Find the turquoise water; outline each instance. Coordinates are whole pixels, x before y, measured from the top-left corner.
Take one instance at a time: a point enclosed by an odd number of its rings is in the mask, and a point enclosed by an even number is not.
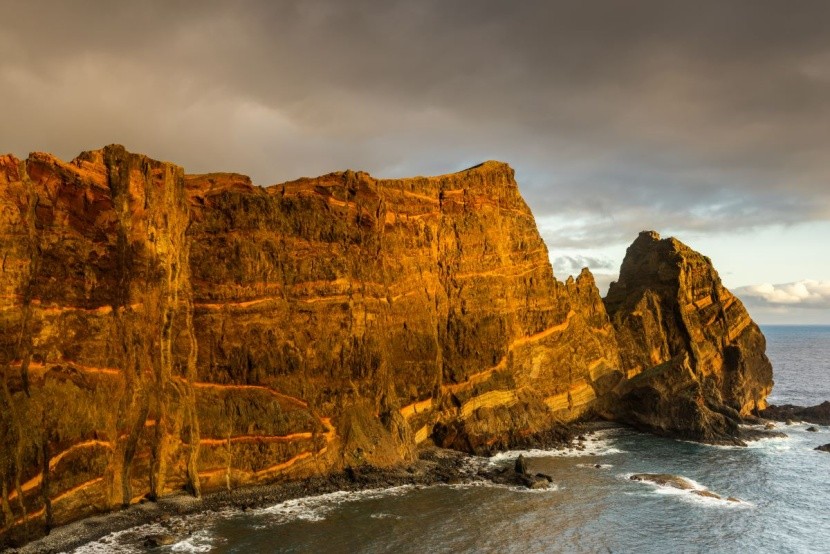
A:
[[[747,448],[707,446],[649,436],[620,428],[596,432],[584,453],[525,451],[530,470],[553,474],[556,486],[553,490],[537,492],[490,485],[464,486],[405,487],[354,494],[340,493],[290,501],[257,511],[191,516],[195,534],[165,551],[236,553],[261,552],[414,552],[830,552],[830,455],[812,449],[830,441],[830,427],[821,427],[818,433],[807,432],[805,423],[781,427],[789,438],[758,441]],[[830,328],[764,327],[777,382],[773,397],[776,402],[815,403],[830,398]],[[739,502],[703,498],[686,492],[628,480],[631,473],[654,472],[678,474],[719,495],[737,497]],[[82,551],[128,550],[124,534],[85,546]],[[511,464],[518,451],[478,460],[472,464]]]

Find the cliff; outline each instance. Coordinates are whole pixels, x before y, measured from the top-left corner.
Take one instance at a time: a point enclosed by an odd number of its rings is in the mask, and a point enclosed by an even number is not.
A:
[[[705,442],[743,444],[738,426],[743,417],[755,415],[766,406],[766,398],[772,388],[772,367],[765,355],[765,339],[739,300],[723,287],[709,259],[673,238],[662,239],[654,232],[643,232],[629,248],[622,265],[619,280],[611,285],[605,303],[616,332],[623,370],[628,378],[604,400],[610,417],[656,433]]]
[[[665,433],[716,442],[738,440],[734,422],[762,406],[772,383],[761,333],[734,297],[724,290],[708,260],[674,240],[642,234],[627,254],[620,278],[604,303],[588,270],[564,283],[554,278],[546,248],[507,165],[493,161],[450,175],[387,180],[349,171],[261,188],[237,174],[186,175],[181,168],[110,146],[65,163],[47,154],[33,154],[26,160],[0,156],[0,364],[4,385],[0,393],[0,472],[3,540],[27,538],[75,518],[183,490],[198,496],[204,491],[325,473],[359,465],[390,466],[413,458],[423,442],[478,453],[554,440],[566,423],[597,414]]]

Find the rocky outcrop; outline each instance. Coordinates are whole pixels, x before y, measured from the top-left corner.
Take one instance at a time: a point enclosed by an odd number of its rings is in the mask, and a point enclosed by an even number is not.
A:
[[[628,478],[633,481],[644,482],[659,486],[667,487],[689,492],[691,494],[702,497],[718,500],[724,500],[730,502],[742,502],[734,497],[730,497],[724,498],[717,494],[705,488],[699,486],[687,479],[681,476],[666,474],[641,473],[632,475]]]
[[[722,288],[708,261],[676,242],[641,236],[629,252],[620,282],[604,304],[588,270],[564,283],[554,278],[546,248],[507,165],[492,161],[451,175],[388,180],[348,171],[261,188],[237,174],[186,175],[180,167],[110,146],[65,163],[47,154],[0,158],[0,364],[4,385],[0,391],[0,469],[3,541],[21,540],[85,515],[182,491],[192,494],[371,465],[380,468],[411,460],[418,446],[429,443],[476,453],[558,440],[567,435],[562,425],[597,414],[700,440],[720,440],[734,430],[726,424],[761,407],[772,382],[762,337],[737,300]]]
[[[822,425],[830,425],[830,400],[817,405],[808,407],[797,406],[788,404],[779,406],[773,405],[769,406],[760,412],[761,417],[777,421],[802,421]]]
[[[627,378],[604,401],[607,416],[653,432],[704,442],[742,444],[739,425],[743,417],[755,415],[766,406],[766,397],[772,389],[772,367],[765,355],[765,338],[739,300],[724,288],[710,260],[673,238],[661,239],[655,232],[643,232],[629,248],[622,266],[619,280],[611,285],[605,304],[616,331],[623,369]]]

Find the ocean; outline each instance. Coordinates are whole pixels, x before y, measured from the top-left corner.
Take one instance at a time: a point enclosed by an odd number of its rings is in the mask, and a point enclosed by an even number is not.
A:
[[[623,428],[602,429],[590,436],[586,451],[523,451],[530,470],[552,474],[556,486],[539,492],[494,485],[441,485],[425,487],[408,486],[351,493],[336,493],[289,501],[261,509],[188,516],[195,532],[184,541],[154,551],[236,553],[269,552],[323,553],[593,552],[636,553],[758,552],[830,552],[830,455],[813,449],[830,441],[830,427],[819,427],[818,433],[806,432],[807,424],[797,423],[791,426],[778,425],[789,437],[757,441],[748,447],[715,447],[651,436]],[[812,405],[830,399],[830,327],[763,326],[776,383],[770,402]],[[724,498],[735,497],[737,502],[697,496],[686,491],[629,480],[631,473],[671,473],[689,479],[695,488],[710,490]],[[134,536],[154,532],[152,525],[111,535],[77,549],[76,553],[136,551]],[[471,465],[510,465],[521,452],[507,452],[490,459],[471,459]]]

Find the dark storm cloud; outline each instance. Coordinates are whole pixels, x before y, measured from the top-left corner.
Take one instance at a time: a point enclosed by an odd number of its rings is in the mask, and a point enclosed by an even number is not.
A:
[[[437,2],[35,2],[5,3],[0,31],[1,150],[24,154],[30,150],[50,150],[64,157],[111,142],[183,164],[189,171],[228,170],[246,172],[261,184],[350,167],[385,176],[447,172],[493,157],[510,162],[553,250],[629,241],[642,227],[703,232],[830,218],[830,10],[826,2]]]

